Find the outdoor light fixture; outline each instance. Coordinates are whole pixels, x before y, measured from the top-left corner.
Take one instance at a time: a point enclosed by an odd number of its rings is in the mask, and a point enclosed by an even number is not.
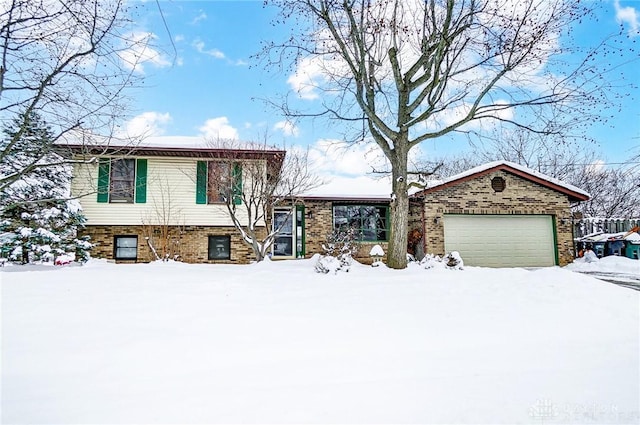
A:
[[[438,216],[436,216],[433,221],[435,225],[436,224],[439,224],[440,222],[440,217]]]

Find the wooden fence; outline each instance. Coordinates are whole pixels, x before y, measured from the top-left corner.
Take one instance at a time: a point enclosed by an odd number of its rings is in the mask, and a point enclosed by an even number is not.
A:
[[[586,218],[574,221],[574,237],[579,238],[596,232],[613,233],[627,232],[636,226],[640,226],[640,218]]]

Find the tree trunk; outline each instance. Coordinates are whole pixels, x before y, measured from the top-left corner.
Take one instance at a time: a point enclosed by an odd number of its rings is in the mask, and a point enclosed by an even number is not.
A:
[[[387,266],[394,269],[404,269],[407,265],[408,216],[409,212],[409,203],[407,187],[407,167],[408,151],[395,149],[395,158],[390,158],[392,165],[392,190],[393,198],[391,202],[390,215],[390,229],[389,244],[387,256]]]

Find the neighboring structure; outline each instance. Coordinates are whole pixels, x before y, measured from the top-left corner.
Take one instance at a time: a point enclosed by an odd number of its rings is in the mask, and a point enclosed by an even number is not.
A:
[[[243,188],[242,164],[247,161],[260,161],[281,167],[285,151],[161,148],[141,147],[130,150],[124,156],[116,150],[100,150],[97,162],[76,165],[72,187],[73,194],[78,195],[88,221],[85,231],[97,245],[92,256],[120,261],[149,261],[158,258],[157,251],[180,257],[181,261],[199,263],[246,263],[252,261],[252,251],[241,240],[218,196],[223,191],[231,196]],[[574,253],[570,207],[572,203],[588,200],[588,194],[577,188],[513,163],[493,162],[447,179],[412,195],[409,216],[412,250],[442,255],[450,251],[459,251],[466,265],[497,267],[512,266],[530,267],[564,265],[572,261]],[[323,253],[322,245],[333,230],[348,227],[357,229],[361,239],[361,249],[356,258],[364,263],[371,262],[370,249],[375,243],[388,250],[390,197],[305,196],[296,200],[293,205],[276,208],[267,226],[283,226],[272,248],[272,259],[310,258],[314,253]]]
[[[123,262],[151,261],[160,257],[176,258],[193,263],[246,263],[250,261],[252,252],[242,241],[227,212],[227,208],[220,198],[221,194],[233,197],[248,183],[242,173],[243,163],[259,161],[265,164],[265,174],[268,162],[279,170],[286,152],[275,150],[244,150],[200,148],[138,147],[133,148],[111,147],[71,147],[77,157],[98,159],[89,163],[79,162],[75,167],[71,193],[78,196],[87,220],[87,225],[84,231],[96,245],[92,252],[92,257],[112,259]],[[236,195],[234,203],[240,201]]]

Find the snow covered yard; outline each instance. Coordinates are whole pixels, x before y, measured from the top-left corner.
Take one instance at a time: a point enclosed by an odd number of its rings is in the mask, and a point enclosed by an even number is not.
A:
[[[326,275],[315,273],[311,259],[244,266],[168,264],[115,265],[93,260],[83,267],[44,267],[40,272],[9,265],[0,272],[2,320],[2,423],[85,423],[104,424],[129,423],[466,423],[637,423],[640,419],[640,293],[560,268],[535,270],[466,268],[457,271],[411,267],[403,272],[355,265],[348,274]]]

